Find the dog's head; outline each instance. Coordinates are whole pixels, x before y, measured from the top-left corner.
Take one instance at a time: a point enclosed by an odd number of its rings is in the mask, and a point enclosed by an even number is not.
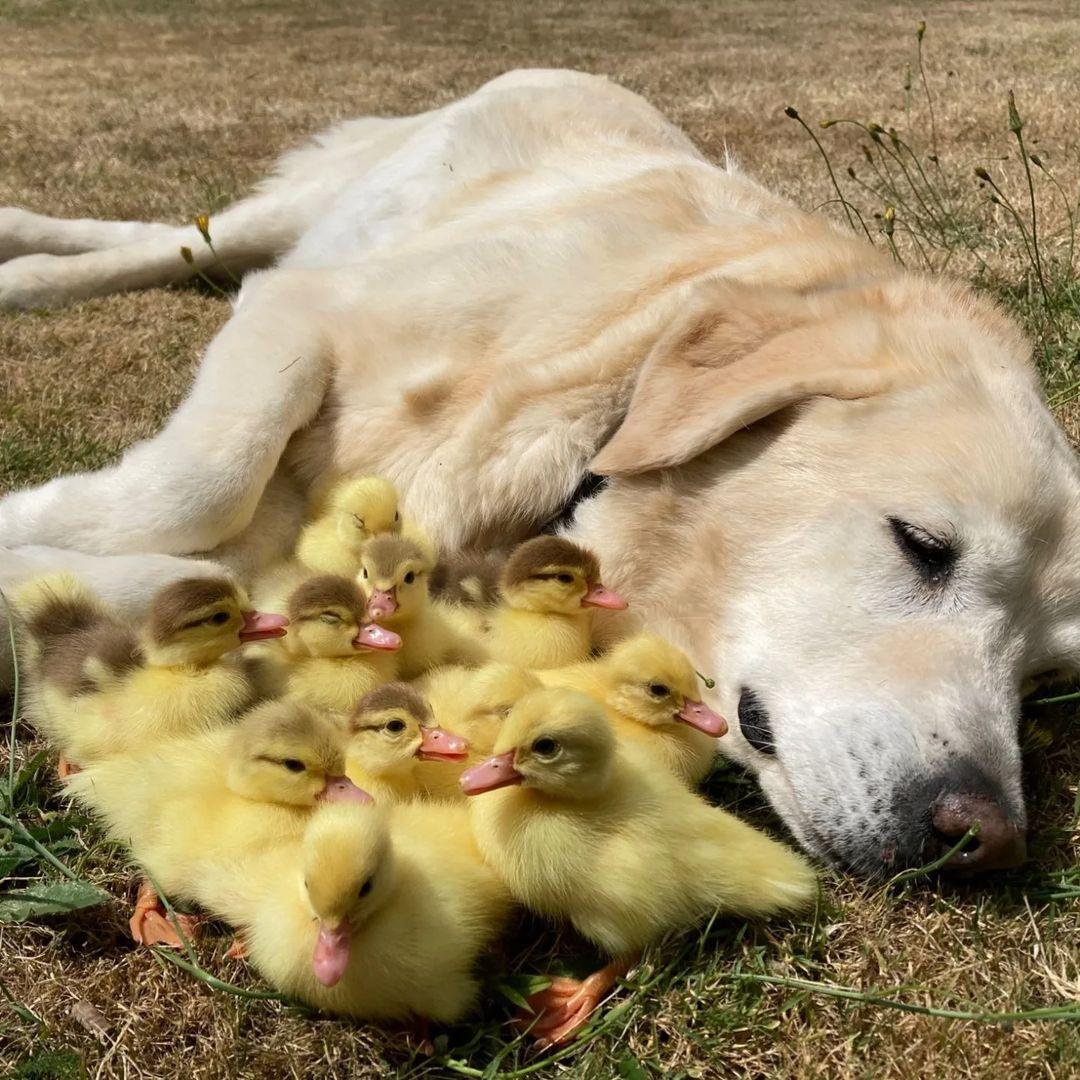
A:
[[[806,847],[835,862],[872,875],[917,862],[955,843],[977,819],[982,831],[956,862],[978,869],[1013,865],[1023,857],[1025,820],[1018,735],[1021,694],[1042,675],[1080,669],[1080,476],[1074,454],[1044,405],[1023,338],[994,307],[940,283],[901,278],[813,296],[722,284],[700,287],[685,320],[659,341],[639,374],[624,421],[594,461],[594,470],[614,478],[605,493],[579,511],[576,534],[600,551],[616,587],[626,588],[643,618],[685,643],[702,669],[717,679],[716,702],[733,727],[720,748],[755,770],[768,797]]]

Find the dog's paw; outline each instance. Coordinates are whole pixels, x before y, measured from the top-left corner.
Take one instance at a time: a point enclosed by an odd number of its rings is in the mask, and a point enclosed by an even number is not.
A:
[[[0,308],[25,309],[50,306],[70,300],[64,282],[64,257],[44,254],[21,255],[0,264]]]
[[[0,207],[0,264],[16,257],[34,251],[29,240],[36,215],[17,207]]]

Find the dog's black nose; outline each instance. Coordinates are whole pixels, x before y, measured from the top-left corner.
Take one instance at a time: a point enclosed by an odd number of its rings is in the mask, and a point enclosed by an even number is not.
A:
[[[1026,859],[1026,842],[1024,830],[1008,818],[998,801],[989,794],[945,792],[936,799],[931,808],[931,817],[933,829],[944,851],[954,846],[977,821],[980,829],[966,847],[952,857],[946,865],[945,869],[972,872],[1017,867]]]

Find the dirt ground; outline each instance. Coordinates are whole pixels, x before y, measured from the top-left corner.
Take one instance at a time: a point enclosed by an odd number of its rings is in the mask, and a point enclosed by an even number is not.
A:
[[[1074,106],[1080,92],[1080,11],[1072,3],[899,3],[599,0],[380,2],[373,0],[0,0],[0,202],[54,215],[183,220],[219,208],[246,191],[282,150],[338,119],[366,113],[401,114],[441,105],[513,66],[568,66],[608,74],[655,101],[717,159],[728,149],[764,181],[810,208],[831,198],[828,180],[807,138],[781,111],[791,103],[810,119],[852,115],[883,119],[919,106],[903,87],[917,20],[924,17],[943,156],[964,170],[1006,154],[1005,90],[1012,88],[1025,109],[1033,147],[1075,171],[1080,145]],[[1077,900],[1050,896],[1078,864],[1076,802],[1080,754],[1069,745],[1067,721],[1046,710],[1026,722],[1034,816],[1034,868],[983,883],[884,892],[833,879],[812,926],[722,930],[690,946],[686,963],[637,994],[612,1029],[563,1062],[542,1063],[517,1046],[489,1075],[537,1065],[536,1075],[728,1077],[1074,1076],[1080,1074],[1080,1006],[1070,1021],[987,1024],[844,1002],[813,993],[734,980],[733,970],[812,979],[896,997],[923,1007],[1009,1011],[1080,1003]],[[137,1077],[483,1075],[505,1039],[497,1024],[451,1033],[451,1052],[436,1065],[410,1055],[402,1037],[303,1015],[290,1008],[215,993],[125,943],[121,904],[64,924],[0,930],[0,982],[6,996],[42,1017],[44,1028],[0,1007],[0,1070],[38,1054],[25,1076],[80,1075]],[[53,311],[0,314],[0,490],[106,461],[131,442],[152,432],[186,388],[201,350],[229,313],[226,302],[203,289],[187,288],[108,297]],[[86,871],[119,895],[124,885],[114,860],[93,856]],[[752,810],[761,802],[749,783],[728,777],[719,792]],[[246,986],[244,968],[220,960],[221,948],[206,962]],[[79,1020],[89,1003],[104,1019],[97,1033]],[[685,943],[657,953],[654,966],[669,960]],[[1062,417],[1076,437],[1075,408]]]

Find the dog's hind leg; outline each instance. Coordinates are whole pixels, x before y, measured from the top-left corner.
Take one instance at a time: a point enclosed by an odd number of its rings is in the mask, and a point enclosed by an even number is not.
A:
[[[0,208],[0,307],[24,308],[56,305],[124,290],[183,283],[199,272],[222,281],[268,264],[291,249],[310,226],[323,218],[338,196],[358,177],[365,176],[427,122],[425,116],[394,118],[367,117],[342,123],[282,157],[255,194],[210,217],[211,249],[195,225],[177,226],[155,223],[57,219],[12,207]]]
[[[265,265],[294,245],[307,223],[307,215],[297,213],[278,191],[268,191],[236,204],[210,220],[212,249],[196,225],[176,226],[130,222],[65,221],[30,215],[35,221],[19,226],[27,246],[37,242],[38,253],[21,255],[0,264],[0,307],[27,308],[53,306],[125,290],[183,283],[200,272],[222,280]],[[13,244],[0,218],[0,253],[6,243]],[[40,253],[66,245],[76,254]],[[49,241],[48,249],[38,243],[43,238]]]
[[[340,272],[276,269],[246,282],[235,314],[210,344],[189,394],[157,436],[128,450],[119,463],[95,472],[58,477],[38,488],[14,493],[0,501],[0,545],[43,544],[101,554],[152,552],[175,554],[209,551],[246,527],[292,433],[313,419],[323,400],[329,377],[329,358],[323,340],[327,318],[332,320],[352,278]]]
[[[68,219],[46,216],[15,207],[0,207],[0,262],[31,254],[71,255],[128,245],[170,234],[175,228],[169,224],[134,221],[111,221],[91,219]]]

